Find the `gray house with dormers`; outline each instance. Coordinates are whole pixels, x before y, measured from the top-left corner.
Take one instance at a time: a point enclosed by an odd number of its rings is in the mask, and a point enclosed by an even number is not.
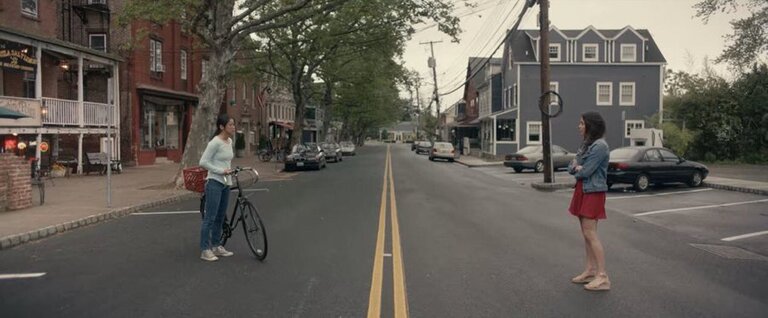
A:
[[[564,110],[561,115],[551,120],[552,143],[573,152],[577,150],[581,142],[577,127],[581,112],[597,111],[605,118],[607,127],[605,138],[611,148],[629,145],[629,130],[649,126],[645,119],[663,110],[663,83],[666,60],[648,30],[636,29],[629,26],[622,29],[600,30],[590,26],[582,30],[560,30],[552,26],[549,33],[550,46],[547,52],[539,52],[539,30],[519,30],[510,35],[505,45],[502,66],[502,110],[492,113],[493,131],[491,150],[494,156],[498,158],[530,145],[541,145],[541,114],[538,107],[540,92],[540,54],[549,54],[551,64],[550,89],[559,93],[563,100]]]

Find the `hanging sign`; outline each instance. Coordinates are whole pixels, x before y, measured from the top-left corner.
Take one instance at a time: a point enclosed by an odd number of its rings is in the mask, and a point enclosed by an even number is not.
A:
[[[44,153],[46,153],[49,149],[49,144],[45,141],[40,144],[40,151]]]
[[[35,56],[34,49],[31,47],[13,42],[5,41],[0,40],[0,67],[10,69],[28,72],[36,72],[36,69],[38,62]]]

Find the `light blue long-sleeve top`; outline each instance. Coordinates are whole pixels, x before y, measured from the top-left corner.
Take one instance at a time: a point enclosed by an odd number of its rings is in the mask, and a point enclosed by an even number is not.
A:
[[[212,179],[227,185],[231,185],[229,176],[224,175],[225,169],[231,169],[231,162],[234,156],[233,145],[232,139],[230,137],[226,142],[216,135],[208,144],[199,162],[200,166],[209,171],[206,179]]]

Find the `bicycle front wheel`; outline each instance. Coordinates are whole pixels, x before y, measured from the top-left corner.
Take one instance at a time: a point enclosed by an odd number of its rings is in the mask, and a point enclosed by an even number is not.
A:
[[[252,252],[258,260],[262,261],[266,258],[268,245],[267,242],[267,236],[265,228],[261,219],[257,212],[256,208],[249,202],[245,202],[243,206],[242,215],[244,233],[248,244]]]

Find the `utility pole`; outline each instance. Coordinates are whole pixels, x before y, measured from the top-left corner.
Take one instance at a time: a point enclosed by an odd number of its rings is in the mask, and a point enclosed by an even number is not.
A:
[[[421,84],[420,77],[417,77],[416,80],[416,112],[417,122],[416,129],[417,129],[416,133],[417,141],[419,138],[419,128],[421,124],[421,107],[420,92],[419,92]]]
[[[550,91],[550,69],[549,46],[549,26],[550,24],[548,16],[549,10],[549,0],[539,0],[540,10],[540,48],[539,50],[541,58],[540,76],[541,80],[540,87],[541,93],[543,98],[540,99],[540,109],[549,109],[551,100],[550,95],[546,92]],[[542,125],[541,130],[543,152],[544,174],[544,183],[553,183],[553,177],[551,151],[550,120],[549,115],[542,111],[541,118]]]
[[[428,61],[428,67],[432,68],[434,84],[434,99],[436,103],[437,110],[436,117],[438,118],[437,129],[439,128],[440,104],[436,74],[436,61],[434,57],[434,52],[433,43],[442,43],[442,41],[430,41],[428,42],[420,42],[422,45],[426,44],[430,44],[431,53],[431,57]],[[438,138],[439,140],[439,133]]]

